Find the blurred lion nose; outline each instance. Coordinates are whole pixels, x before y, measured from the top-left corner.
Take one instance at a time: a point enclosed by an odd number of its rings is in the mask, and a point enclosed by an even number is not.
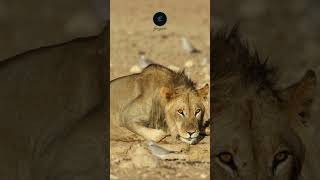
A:
[[[189,131],[186,133],[188,133],[190,137],[196,132],[194,131]]]

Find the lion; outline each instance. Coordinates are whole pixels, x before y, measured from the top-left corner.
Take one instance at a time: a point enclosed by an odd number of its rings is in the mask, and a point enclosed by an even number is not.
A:
[[[188,144],[194,144],[199,140],[199,136],[202,131],[203,118],[205,111],[204,102],[206,101],[209,90],[209,85],[207,84],[200,89],[196,89],[196,84],[186,76],[184,72],[176,72],[157,64],[151,64],[144,69],[141,73],[134,74],[118,78],[111,81],[110,85],[110,89],[111,139],[120,135],[116,129],[120,127],[124,127],[134,133],[139,135],[145,139],[157,142],[170,135]]]
[[[108,53],[108,43],[109,28],[107,25],[99,34],[89,37],[78,38],[70,41],[45,47],[41,47],[7,59],[0,63],[0,81],[1,85],[0,94],[1,99],[0,106],[1,121],[0,134],[0,180],[32,180],[57,179],[61,180],[72,179],[90,180],[95,179],[107,179],[105,174],[106,168],[106,148],[105,135],[107,131],[106,125],[106,96],[107,88],[106,84],[107,64],[106,57]]]
[[[213,179],[236,180],[244,179],[249,180],[297,180],[306,179],[310,180],[320,178],[317,175],[319,166],[315,166],[318,160],[312,158],[318,157],[312,152],[320,152],[314,150],[317,143],[309,144],[313,141],[307,139],[306,132],[312,128],[312,122],[310,121],[311,113],[311,108],[315,97],[316,85],[316,73],[309,69],[300,80],[292,85],[284,89],[276,88],[277,71],[270,65],[266,62],[261,60],[257,53],[253,54],[249,50],[248,45],[241,40],[237,26],[229,32],[217,32],[211,40],[213,54],[211,56],[213,61],[212,78],[214,83],[212,87],[213,95],[211,99],[214,105],[212,116],[212,129],[211,158]]]

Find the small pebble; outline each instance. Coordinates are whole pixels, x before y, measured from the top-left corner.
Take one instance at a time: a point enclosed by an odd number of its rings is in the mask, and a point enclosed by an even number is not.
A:
[[[193,66],[194,66],[194,62],[192,60],[188,60],[184,65],[185,67],[190,68]]]
[[[139,52],[138,50],[138,54],[141,55],[145,55],[145,52],[140,50]]]
[[[203,58],[201,62],[201,65],[204,66],[209,64],[210,63],[208,59],[209,58]]]
[[[138,73],[142,71],[140,70],[142,70],[139,66],[135,65],[131,67],[130,70],[131,73]]]
[[[146,57],[145,55],[141,55],[139,61],[139,65],[141,69],[142,67],[142,69],[146,67],[151,64],[153,64],[153,61],[147,58]]]
[[[168,154],[173,153],[173,152],[162,147],[158,145],[152,141],[147,141],[148,148],[153,155],[160,158]]]
[[[189,53],[193,53],[198,51],[199,50],[195,49],[191,43],[187,38],[183,37],[181,38],[182,46],[183,50],[184,50]]]
[[[134,166],[132,162],[130,161],[124,161],[120,163],[119,166],[121,169],[130,169],[134,168]]]
[[[178,67],[173,65],[169,65],[168,68],[174,71],[179,71],[181,69]]]
[[[204,174],[204,173],[200,175],[200,178],[204,179],[208,177],[208,174]]]
[[[115,180],[119,179],[117,176],[110,174],[110,180]]]
[[[176,177],[182,177],[182,172],[181,174],[180,172],[176,174]]]

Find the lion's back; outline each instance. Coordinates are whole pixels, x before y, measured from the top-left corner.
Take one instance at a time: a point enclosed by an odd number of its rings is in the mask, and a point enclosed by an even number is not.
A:
[[[148,100],[152,101],[152,98],[159,88],[163,86],[168,86],[173,75],[172,71],[160,65],[152,64],[145,68],[142,72],[126,76],[120,77],[111,81],[110,86],[110,110],[111,126],[121,126],[120,114],[123,108],[137,98],[142,96],[145,97],[151,97],[146,99],[146,101],[141,101],[141,108],[148,109],[149,102],[145,102]]]
[[[153,92],[160,87],[165,86],[170,86],[170,82],[174,72],[160,65],[152,64],[145,68],[142,72],[126,76],[120,77],[111,81],[110,85],[111,105],[112,107],[115,101],[116,104],[125,104],[131,101],[141,95],[151,96],[151,93],[155,93]]]

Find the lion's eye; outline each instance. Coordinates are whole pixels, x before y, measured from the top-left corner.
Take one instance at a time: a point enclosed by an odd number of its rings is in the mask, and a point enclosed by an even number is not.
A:
[[[285,151],[282,151],[278,153],[274,156],[274,165],[276,165],[284,161],[288,158],[289,152]]]
[[[225,164],[226,165],[231,168],[231,169],[236,170],[236,166],[234,161],[233,159],[233,155],[231,153],[227,152],[223,152],[219,154],[218,153],[217,157],[221,163]]]
[[[200,113],[201,111],[201,109],[197,109],[195,113],[196,114]]]
[[[232,162],[233,160],[233,158],[231,154],[227,152],[223,152],[225,153],[220,153],[218,156],[219,160],[223,163],[228,164]]]
[[[179,109],[178,112],[179,114],[184,115],[184,113],[182,109]]]
[[[278,166],[278,165],[287,160],[290,154],[288,151],[282,151],[278,152],[274,157],[273,162],[273,170],[275,171]]]

